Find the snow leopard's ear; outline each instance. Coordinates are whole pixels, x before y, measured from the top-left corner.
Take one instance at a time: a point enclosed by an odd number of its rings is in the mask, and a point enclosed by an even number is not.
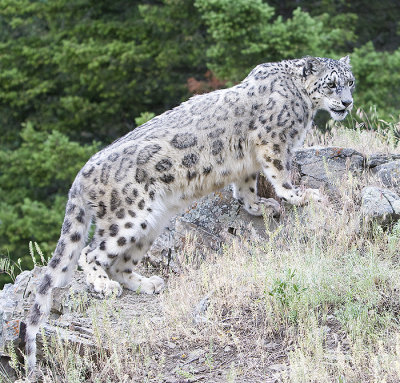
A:
[[[305,57],[305,63],[303,69],[303,76],[306,77],[312,74],[318,74],[323,68],[323,63],[317,58],[309,56]]]
[[[346,65],[350,65],[350,58],[348,55],[339,59],[340,62],[346,64]]]

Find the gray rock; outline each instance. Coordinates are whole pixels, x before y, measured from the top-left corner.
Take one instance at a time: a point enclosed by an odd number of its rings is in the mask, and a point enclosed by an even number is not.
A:
[[[254,238],[260,235],[265,235],[265,223],[262,217],[255,217],[248,214],[232,196],[231,188],[226,188],[218,192],[213,193],[203,198],[188,208],[183,214],[172,219],[168,227],[164,232],[155,242],[149,252],[149,262],[155,266],[162,266],[168,263],[170,267],[173,271],[178,271],[179,267],[175,254],[184,248],[189,242],[195,249],[195,257],[194,262],[203,260],[209,251],[219,251],[224,243],[239,235],[245,238]],[[276,224],[272,221],[271,224],[275,228]],[[156,262],[162,258],[161,264]]]
[[[388,162],[394,161],[400,159],[400,154],[391,154],[378,153],[368,156],[366,163],[366,166],[371,169]]]
[[[382,225],[386,225],[392,222],[397,221],[400,217],[400,196],[389,190],[371,186],[362,189],[361,194],[362,199],[361,212],[367,221],[375,220]]]
[[[288,369],[288,367],[287,365],[282,363],[277,363],[279,364],[274,364],[267,367],[275,372],[280,372]]]
[[[0,294],[0,355],[5,353],[7,347],[11,346],[18,347],[21,343],[25,329],[25,325],[21,315],[16,315],[24,312],[24,301],[30,301],[29,298],[30,293],[29,288],[31,285],[31,280],[36,277],[39,273],[37,269],[30,271],[25,271],[18,275],[14,284],[6,284]]]
[[[0,355],[7,355],[7,347],[19,348],[23,345],[26,325],[26,318],[29,310],[33,302],[34,294],[44,272],[44,268],[36,267],[31,271],[25,271],[18,276],[13,284],[6,284],[0,294]],[[56,327],[47,323],[44,327],[44,332],[46,336],[50,336],[56,332],[56,328],[60,328],[65,332],[62,328],[68,329],[72,318],[68,317],[63,324],[64,318],[59,317],[61,313],[67,314],[76,309],[76,307],[70,307],[74,301],[70,296],[78,291],[85,291],[84,277],[81,272],[76,272],[75,276],[71,284],[67,287],[54,289],[51,311],[51,318],[59,321]],[[75,330],[65,335],[65,339],[69,339],[73,342],[83,343],[84,341],[77,339],[80,331]],[[41,343],[41,335],[38,336],[39,344]]]
[[[10,357],[4,355],[0,355],[0,381],[3,382],[2,378],[5,378],[4,382],[12,382],[17,380],[17,376],[14,370],[11,368],[9,363],[11,359]]]
[[[236,219],[240,209],[240,204],[235,200],[232,197],[231,191],[227,188],[218,192],[210,194],[188,208],[178,219],[180,221],[187,222],[205,230],[207,232],[211,234],[221,234],[221,229],[229,227]]]
[[[187,357],[184,363],[182,364],[188,364],[200,359],[202,356],[206,354],[206,351],[202,349],[198,349],[191,351],[187,356]]]
[[[324,185],[329,189],[335,189],[339,181],[350,171],[353,173],[361,173],[364,169],[365,159],[362,154],[352,149],[337,147],[330,147],[322,148],[314,147],[302,149],[297,151],[294,159],[294,163],[297,167],[299,174],[301,184],[311,188],[319,188]]]
[[[400,187],[400,160],[396,160],[382,164],[377,166],[372,169],[373,174],[377,176],[384,186],[397,188]]]
[[[210,299],[213,294],[213,292],[209,292],[206,296],[202,298],[198,304],[195,307],[192,314],[194,323],[198,324],[207,322],[206,313],[207,310],[210,304]]]

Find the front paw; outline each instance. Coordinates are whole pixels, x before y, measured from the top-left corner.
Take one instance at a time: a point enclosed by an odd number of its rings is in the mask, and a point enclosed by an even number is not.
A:
[[[267,198],[269,199],[264,198],[260,198],[260,202],[262,206],[264,206],[266,214],[268,215],[272,215],[274,217],[279,217],[281,213],[281,206],[279,202],[272,198]]]
[[[304,203],[306,203],[310,201],[321,202],[322,202],[322,196],[319,190],[320,189],[316,189],[308,188],[309,189],[305,189],[303,193],[303,197]]]
[[[143,278],[140,286],[138,290],[137,291],[141,293],[150,294],[157,294],[161,292],[164,288],[165,284],[163,279],[157,276],[152,276],[149,278]]]
[[[149,280],[154,286],[154,288],[153,293],[156,294],[160,293],[164,288],[165,287],[165,283],[163,279],[157,276],[151,276],[149,279]]]
[[[290,204],[294,205],[299,206],[305,205],[311,201],[320,202],[322,201],[322,196],[319,189],[310,189],[312,188],[305,189],[300,187],[296,187],[289,191],[285,191],[278,196]]]
[[[278,217],[281,212],[281,207],[279,203],[275,199],[271,198],[265,199],[267,198],[259,198],[258,200],[252,203],[245,203],[244,206],[245,210],[250,214],[256,216],[261,216],[264,210],[266,214],[274,217]]]

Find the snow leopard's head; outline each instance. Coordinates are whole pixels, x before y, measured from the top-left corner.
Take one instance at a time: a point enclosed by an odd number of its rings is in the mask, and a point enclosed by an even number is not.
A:
[[[343,120],[347,115],[353,106],[353,99],[352,94],[355,88],[355,78],[351,71],[350,60],[348,56],[336,60],[328,58],[310,57],[305,58],[305,64],[303,74],[307,79],[307,87],[310,97],[316,108],[326,110],[330,113],[331,117],[335,120]]]

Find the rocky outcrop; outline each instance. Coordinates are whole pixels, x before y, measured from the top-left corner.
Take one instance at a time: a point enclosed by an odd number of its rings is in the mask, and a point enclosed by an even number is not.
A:
[[[0,293],[0,318],[2,326],[0,326],[0,353],[3,355],[7,354],[8,347],[12,347],[15,349],[21,348],[24,344],[24,336],[26,327],[25,321],[28,311],[32,304],[35,292],[43,274],[44,268],[40,267],[36,267],[31,271],[24,271],[18,276],[13,284],[7,284]],[[74,343],[89,345],[90,341],[84,324],[80,322],[79,317],[72,314],[75,310],[72,304],[74,300],[69,298],[73,295],[85,290],[85,278],[82,272],[77,271],[71,283],[67,287],[54,289],[53,295],[53,299],[50,318],[56,320],[56,326],[47,322],[44,326],[44,335],[50,336],[56,333],[56,329],[62,333],[64,338]],[[41,346],[41,334],[37,338]]]
[[[366,219],[367,221],[376,220],[380,225],[386,226],[391,223],[398,220],[400,217],[400,197],[395,193],[387,189],[371,186],[369,187],[365,187],[361,192],[362,201],[361,210],[362,214]]]
[[[400,154],[394,154],[376,153],[378,154],[373,154],[369,156],[368,157],[366,163],[367,168],[371,169],[371,170],[375,168],[375,167],[389,162],[397,160],[400,160]]]
[[[237,201],[233,199],[229,188],[208,196],[194,204],[182,214],[171,220],[170,225],[155,242],[147,257],[149,263],[161,269],[165,267],[179,273],[180,267],[176,253],[189,243],[194,249],[196,258],[192,262],[200,261],[211,251],[219,251],[223,243],[229,242],[235,236],[250,240],[265,235],[265,223],[263,217],[253,217],[245,212]],[[399,155],[376,154],[367,158],[355,150],[335,147],[321,148],[313,148],[298,150],[294,159],[296,181],[305,187],[318,188],[323,187],[328,194],[334,193],[343,178],[349,174],[358,175],[364,172],[368,173],[375,184],[363,189],[360,195],[360,211],[367,220],[376,220],[383,225],[400,218],[400,197],[392,190],[377,187],[388,180],[388,187],[398,186]],[[0,293],[0,361],[8,369],[9,347],[16,349],[23,347],[23,340],[25,329],[25,319],[43,269],[38,267],[31,271],[25,271],[18,276],[14,284],[7,284]],[[91,347],[93,330],[87,316],[77,314],[77,296],[87,291],[82,273],[77,270],[73,281],[68,287],[55,289],[50,321],[44,327],[44,333],[46,337],[58,332],[62,338],[71,342]],[[123,296],[115,302],[132,316],[138,315],[138,310],[153,310],[155,321],[161,314],[157,299],[124,290]],[[259,176],[258,185],[260,195],[265,198],[276,197],[272,187],[265,178]],[[199,309],[193,315],[195,321],[202,321],[201,304]],[[282,222],[272,220],[268,223],[273,227]],[[84,305],[87,299],[78,299],[80,305]],[[39,348],[42,340],[39,334],[38,338]]]
[[[397,160],[383,163],[371,169],[372,173],[376,175],[383,185],[387,187],[393,187],[399,190],[400,186],[400,160]]]
[[[300,183],[308,187],[313,188],[327,187],[329,189],[333,189],[337,187],[337,182],[349,172],[357,174],[362,172],[365,167],[365,157],[360,153],[352,149],[336,147],[328,147],[326,148],[310,148],[297,151],[295,157],[294,161],[299,173],[300,179]]]

